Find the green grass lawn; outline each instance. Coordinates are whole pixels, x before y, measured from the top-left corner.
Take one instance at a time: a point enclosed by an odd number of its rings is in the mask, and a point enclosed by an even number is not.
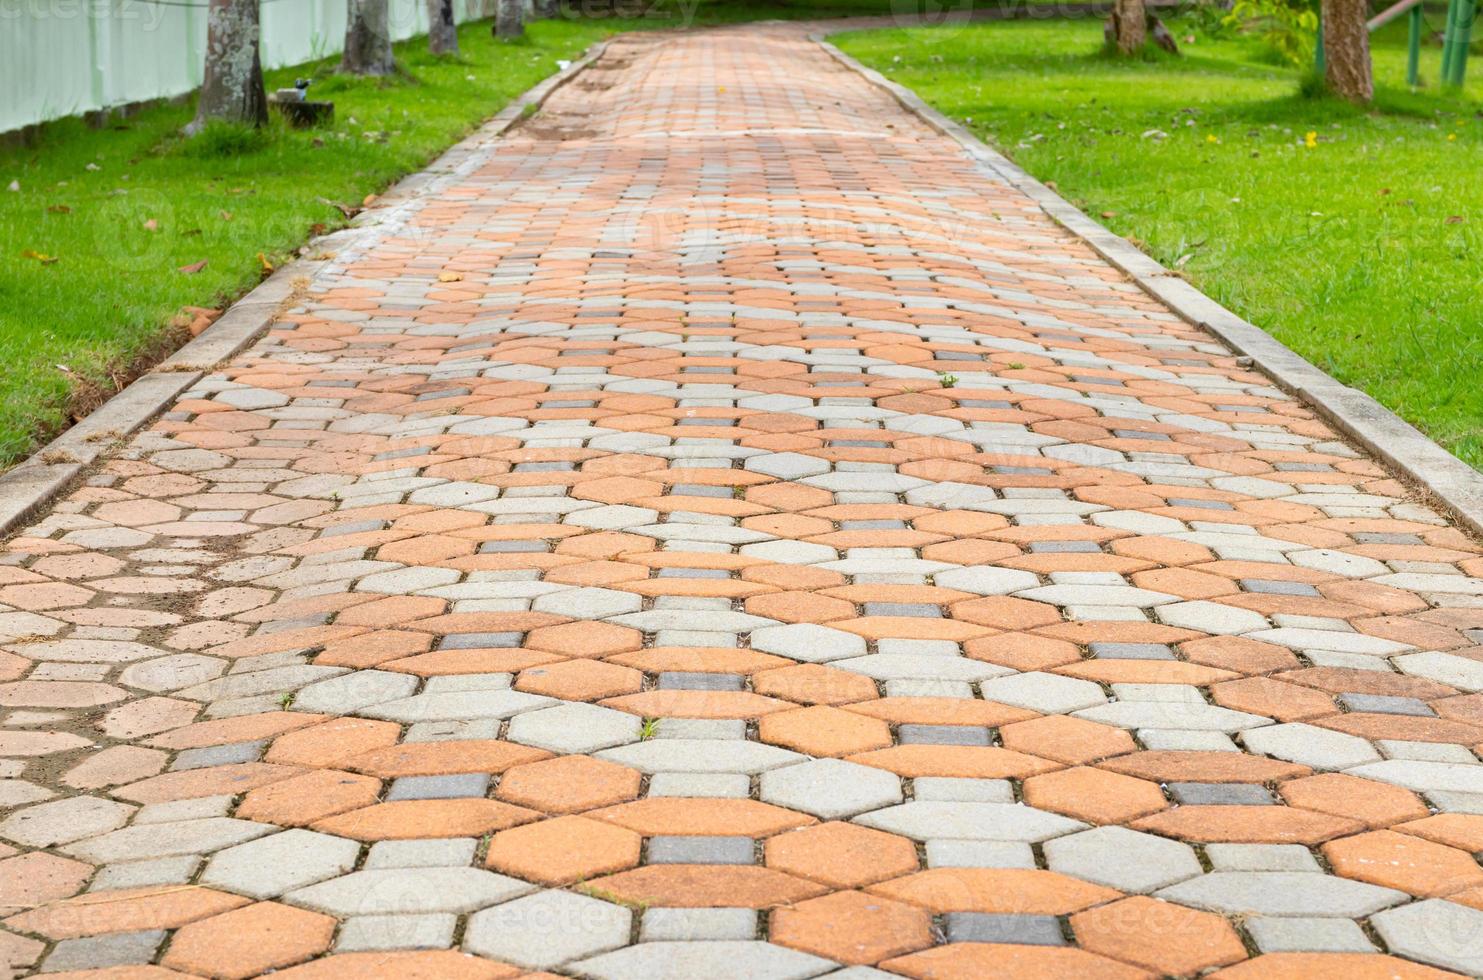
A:
[[[1414,94],[1404,88],[1404,24],[1388,29],[1376,41],[1377,108],[1368,112],[1335,101],[1300,97],[1295,69],[1274,66],[1254,39],[1198,36],[1192,22],[1173,25],[1180,39],[1195,35],[1182,58],[1122,63],[1101,55],[1101,24],[1086,21],[982,24],[947,30],[898,30],[845,34],[834,39],[843,49],[922,95],[1109,226],[1347,384],[1362,388],[1475,467],[1483,467],[1483,117],[1483,59],[1473,55],[1473,85],[1460,98],[1435,95],[1439,48],[1425,49],[1421,73],[1433,89]]]

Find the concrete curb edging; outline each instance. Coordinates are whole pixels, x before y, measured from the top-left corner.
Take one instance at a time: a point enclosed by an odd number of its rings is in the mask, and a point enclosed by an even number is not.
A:
[[[893,96],[900,104],[934,130],[958,143],[981,168],[1030,197],[1041,209],[1182,319],[1208,331],[1236,353],[1250,358],[1256,368],[1273,379],[1276,384],[1312,407],[1319,415],[1441,505],[1474,534],[1483,536],[1483,476],[1365,393],[1342,384],[1261,329],[1228,310],[1106,228],[958,124],[927,104],[917,94],[857,61],[826,40],[826,32],[814,32],[808,37],[839,63]]]
[[[235,303],[200,334],[21,463],[0,475],[0,539],[14,532],[50,502],[56,499],[109,449],[147,424],[205,375],[252,344],[307,281],[373,242],[384,228],[404,220],[418,203],[445,184],[481,167],[496,140],[599,57],[609,42],[592,44],[581,57],[529,89],[423,169],[406,176],[378,198],[378,206],[359,215],[350,226],[309,241],[310,253],[332,252],[336,259],[299,258],[281,267]]]

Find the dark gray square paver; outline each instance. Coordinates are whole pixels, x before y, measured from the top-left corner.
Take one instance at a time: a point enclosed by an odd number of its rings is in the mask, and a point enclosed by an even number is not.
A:
[[[448,775],[400,777],[394,780],[386,796],[387,801],[403,800],[430,799],[481,798],[487,794],[490,777],[483,773],[462,773]]]
[[[957,745],[986,746],[991,744],[988,729],[970,726],[948,725],[904,724],[899,727],[900,743],[905,744]]]
[[[950,942],[973,942],[1060,946],[1066,943],[1059,921],[1055,916],[1026,914],[1000,914],[953,912],[946,916],[947,935]]]
[[[1266,788],[1260,784],[1224,783],[1173,782],[1166,785],[1174,800],[1183,805],[1272,805],[1276,802]]]
[[[744,689],[745,679],[742,675],[722,673],[672,671],[659,673],[657,686],[662,689],[713,691],[739,691]]]
[[[1099,658],[1108,659],[1153,660],[1177,660],[1171,646],[1154,643],[1135,643],[1093,642],[1089,646],[1092,655]]]
[[[1435,717],[1435,713],[1429,705],[1417,698],[1356,693],[1339,694],[1339,701],[1348,711],[1429,717]]]
[[[650,839],[648,846],[648,864],[668,863],[691,864],[753,864],[756,856],[753,838],[737,836],[658,836]]]

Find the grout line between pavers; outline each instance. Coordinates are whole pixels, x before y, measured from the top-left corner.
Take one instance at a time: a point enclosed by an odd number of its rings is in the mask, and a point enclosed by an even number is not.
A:
[[[269,326],[283,306],[335,260],[299,258],[282,266],[230,307],[205,330],[24,461],[0,475],[0,539],[11,534],[57,498],[117,441],[129,437],[167,408],[204,375],[250,346]],[[305,246],[315,251],[334,250],[337,255],[368,246],[440,188],[480,167],[497,147],[492,143],[524,118],[529,106],[538,106],[597,59],[607,47],[607,40],[593,43],[581,57],[520,95],[468,136],[448,148],[428,166],[403,178],[379,197],[388,204],[363,213],[350,226],[311,240]]]
[[[1342,384],[1265,331],[1233,313],[1068,202],[1055,191],[926,102],[914,92],[859,62],[826,40],[827,31],[813,31],[808,37],[836,61],[886,92],[930,128],[958,143],[981,169],[1025,194],[1052,218],[1182,319],[1207,331],[1239,355],[1250,357],[1255,367],[1282,388],[1315,409],[1320,416],[1438,503],[1477,536],[1483,536],[1483,474],[1469,466],[1365,393]]]

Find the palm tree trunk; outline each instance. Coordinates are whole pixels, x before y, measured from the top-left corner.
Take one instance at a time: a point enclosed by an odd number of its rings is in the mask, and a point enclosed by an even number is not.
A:
[[[260,29],[258,0],[210,0],[208,11],[208,31],[203,81],[195,117],[186,132],[194,133],[209,121],[219,120],[261,127],[267,120],[267,104],[259,53]]]
[[[347,0],[347,25],[344,50],[339,70],[347,74],[381,76],[395,73],[395,63],[391,44],[389,6],[388,0]]]
[[[428,39],[430,51],[434,54],[457,54],[459,49],[453,6],[453,0],[426,0],[429,25]]]

